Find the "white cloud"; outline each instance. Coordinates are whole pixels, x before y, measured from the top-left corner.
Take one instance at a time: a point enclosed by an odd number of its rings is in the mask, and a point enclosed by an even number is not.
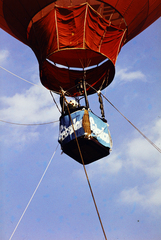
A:
[[[40,123],[58,120],[60,114],[59,113],[53,101],[52,100],[50,93],[46,90],[38,86],[32,86],[31,88],[27,90],[20,94],[21,93],[16,93],[14,96],[10,97],[2,97],[0,98],[2,105],[3,103],[3,107],[0,111],[0,114],[2,119],[8,121],[22,123]]]
[[[127,157],[127,163],[128,167],[129,165],[136,169],[140,169],[145,172],[145,173],[154,177],[155,176],[161,176],[161,154],[149,143],[142,137],[139,137],[132,140],[128,143],[125,145],[127,145],[127,149],[126,153]],[[159,120],[155,121],[153,127],[151,126],[145,128],[147,129],[145,134],[159,147],[161,144],[161,119],[157,119]]]
[[[126,162],[125,160],[126,172],[130,173],[133,169],[136,173],[136,178],[140,178],[143,175],[146,179],[147,182],[141,180],[135,187],[130,187],[121,191],[120,196],[122,202],[128,204],[132,204],[136,202],[138,204],[143,208],[154,213],[161,211],[161,154],[143,138],[139,137],[132,140],[125,145],[127,146],[126,153]],[[161,144],[161,119],[159,119],[154,122],[153,128],[152,126],[147,127],[147,134],[152,141],[159,147]]]
[[[7,50],[0,50],[0,64],[4,64],[2,63],[6,62],[7,58],[8,60],[9,55],[9,51]]]
[[[36,141],[38,140],[40,135],[38,131],[36,131],[36,128],[30,128],[30,129],[26,127],[14,126],[9,126],[8,128],[7,126],[5,133],[2,133],[0,137],[0,141],[4,143],[3,144],[8,146],[9,147],[14,147],[14,149],[18,149],[19,150],[23,149],[25,145],[29,143],[31,144]]]
[[[106,157],[107,158],[102,159],[99,161],[97,161],[90,167],[88,173],[89,171],[90,178],[93,177],[98,174],[102,176],[109,174],[111,175],[116,174],[121,170],[122,166],[122,161],[116,153],[110,153],[112,154]]]
[[[140,71],[138,71],[128,72],[128,69],[122,69],[117,72],[117,76],[120,77],[121,80],[126,82],[130,82],[137,79],[139,80],[141,79],[145,79],[145,75]]]
[[[138,188],[136,185],[135,187],[130,189],[126,189],[121,192],[121,197],[122,201],[129,204],[130,202],[130,204],[134,202],[140,202],[144,200],[144,196],[139,193]]]
[[[127,68],[121,69],[118,67],[117,68],[115,79],[115,81],[113,81],[113,86],[117,84],[124,84],[130,82],[136,81],[137,80],[146,81],[146,76],[139,70],[135,71],[131,71],[128,69]]]
[[[10,97],[5,96],[0,98],[2,108],[1,106],[0,112],[1,120],[7,121],[15,123],[25,124],[36,123],[43,123],[57,121],[59,118],[59,112],[55,105],[49,92],[45,89],[39,86],[33,86],[22,93],[16,93],[14,96]],[[30,142],[37,141],[39,137],[39,133],[37,127],[38,126],[28,128],[25,126],[9,125],[1,134],[0,140],[5,144],[10,146],[15,145],[13,146],[21,147],[25,144]],[[58,97],[55,95],[56,100],[58,101]]]
[[[107,176],[110,177],[117,174],[121,169],[123,165],[123,163],[122,161],[116,153],[110,153],[112,154],[108,156],[93,163],[89,165],[86,165],[87,171],[90,179],[95,180],[97,180],[99,177],[99,180],[104,182],[105,181],[107,180]],[[73,172],[74,176],[82,180],[82,181],[86,181],[83,169],[78,169]]]
[[[123,203],[132,205],[130,204],[136,203],[141,206],[144,210],[148,210],[148,212],[152,212],[154,214],[158,213],[157,214],[159,217],[161,214],[161,178],[158,179],[158,180],[152,183],[146,184],[142,186],[136,186],[132,188],[125,189],[121,192],[120,197]]]

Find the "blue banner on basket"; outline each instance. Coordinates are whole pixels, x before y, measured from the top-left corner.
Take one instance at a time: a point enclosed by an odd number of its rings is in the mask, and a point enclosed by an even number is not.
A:
[[[60,126],[59,139],[58,139],[62,146],[74,139],[75,139],[75,136],[73,128],[74,125],[74,127],[77,137],[80,137],[85,135],[85,132],[82,123],[83,118],[84,114],[84,110],[80,110],[73,113],[71,113],[72,123],[73,121],[73,127],[70,120],[70,119],[69,115],[66,115],[60,119]],[[89,110],[89,118],[90,122],[91,136],[96,139],[104,146],[110,148],[110,139],[109,134],[108,127],[107,123],[104,122],[98,117],[91,112]]]
[[[66,115],[60,119],[60,127],[59,138],[59,142],[63,145],[74,139],[75,139],[75,136],[73,128],[74,125],[74,127],[77,137],[83,136],[85,132],[84,131],[82,124],[83,114],[84,116],[84,110],[80,110],[73,113],[71,113],[71,119],[72,117],[73,126],[72,126],[69,115]]]
[[[109,147],[110,149],[110,141],[108,127],[107,123],[104,122],[98,117],[91,112],[89,112],[89,116],[91,132],[91,136],[97,139],[100,143],[106,147]]]

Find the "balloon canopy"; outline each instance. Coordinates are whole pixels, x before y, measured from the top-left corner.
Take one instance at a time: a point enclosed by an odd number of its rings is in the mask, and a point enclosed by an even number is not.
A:
[[[86,75],[86,82],[97,90],[102,89],[108,86],[114,78],[115,70],[115,65],[117,58],[122,46],[146,28],[161,16],[161,0],[90,0],[86,1],[82,0],[25,0],[0,0],[0,27],[11,35],[32,48],[39,62],[40,70],[40,78],[43,85],[49,89],[59,93],[61,87],[68,92],[69,96],[76,96],[80,94],[76,91],[75,82],[76,80],[84,77],[84,70]],[[88,95],[93,93],[93,89],[88,86],[87,91]]]

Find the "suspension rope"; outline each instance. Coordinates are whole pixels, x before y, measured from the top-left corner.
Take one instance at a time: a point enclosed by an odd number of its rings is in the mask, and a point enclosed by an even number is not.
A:
[[[27,124],[23,123],[17,123],[6,121],[0,119],[0,121],[4,123],[16,125],[25,126],[30,126],[43,125],[52,124],[60,121],[58,120],[52,122],[40,123],[34,123],[36,124],[33,123],[29,124],[25,123]]]
[[[76,89],[79,84],[77,84],[75,85],[74,86],[70,88],[65,91],[65,94],[70,96],[70,90],[74,89],[75,87]]]
[[[128,122],[142,135],[155,149],[156,147],[156,151],[157,149],[161,154],[161,149],[156,145],[147,137],[137,128],[134,124],[121,113],[108,99],[101,93],[101,95],[115,108]]]
[[[60,113],[61,113],[61,112],[55,99],[53,95],[51,90],[50,89],[50,93],[53,99],[54,103],[55,103],[57,108]]]
[[[40,87],[44,89],[44,87],[40,85],[36,84],[33,83],[19,76],[8,70],[1,66],[0,67],[0,68],[14,76],[26,82],[35,86],[36,86]],[[56,105],[57,108],[59,112],[61,112],[58,106],[58,105],[55,100],[51,90],[50,89],[50,93],[52,96],[53,100]],[[66,89],[66,94],[69,95],[71,94],[67,92],[69,91],[76,87],[75,84],[74,86],[67,90]]]
[[[84,162],[82,154],[79,143],[77,137],[74,127],[70,112],[68,104],[68,102],[65,97],[64,92],[62,89],[62,95],[67,104],[67,108],[69,115],[72,126],[74,133],[77,145],[81,159],[83,166],[86,177],[88,184],[92,197],[95,207],[100,223],[105,239],[106,240],[107,240],[106,234],[104,229],[103,225],[98,209],[95,198],[93,192],[89,179],[86,168]]]
[[[145,139],[155,148],[157,149],[155,150],[158,150],[161,154],[161,149],[156,145],[147,137],[137,128],[134,124],[121,113],[108,99],[101,93],[101,94],[106,100],[107,101],[112,105],[115,109],[116,110],[131,124]],[[89,84],[88,85],[92,88],[97,92],[97,90]]]
[[[4,70],[14,76],[28,83],[33,85],[44,89],[44,87],[40,85],[36,84],[33,83],[21,77],[6,69],[1,66],[0,67],[0,68]],[[53,122],[39,124],[23,124],[13,123],[1,120],[0,121],[12,124],[21,125],[41,125],[55,123]],[[54,103],[55,103],[57,108],[59,111],[60,112],[61,112],[57,104],[51,91],[50,89],[50,93],[53,99]]]
[[[17,75],[6,69],[1,66],[0,67],[0,68],[4,70],[14,76],[26,82],[35,86],[36,86],[40,87],[44,89],[44,87],[40,85],[36,84],[33,83]]]
[[[40,185],[50,165],[54,156],[59,145],[60,144],[58,144],[55,150],[55,151],[52,156],[51,159],[50,159],[48,164],[41,178],[38,183],[38,184],[35,189],[27,205],[26,206],[26,207],[23,212],[16,226],[9,239],[10,240],[11,240],[20,223],[22,219],[30,204]]]

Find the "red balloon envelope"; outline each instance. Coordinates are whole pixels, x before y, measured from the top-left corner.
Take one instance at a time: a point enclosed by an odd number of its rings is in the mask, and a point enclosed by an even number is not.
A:
[[[86,1],[82,0],[59,0],[55,1],[51,0],[0,0],[0,27],[13,36],[27,45],[32,48],[39,62],[40,70],[40,78],[43,85],[49,89],[59,93],[61,88],[67,91],[70,96],[74,96],[78,95],[75,86],[75,80],[84,76],[84,70],[89,67],[92,67],[86,71],[86,82],[98,90],[106,87],[110,84],[114,77],[116,60],[122,46],[146,28],[161,16],[161,0],[100,0],[102,1],[90,0]],[[88,94],[93,93],[93,89],[88,86],[87,91]],[[67,67],[61,68],[56,64],[60,64]]]

